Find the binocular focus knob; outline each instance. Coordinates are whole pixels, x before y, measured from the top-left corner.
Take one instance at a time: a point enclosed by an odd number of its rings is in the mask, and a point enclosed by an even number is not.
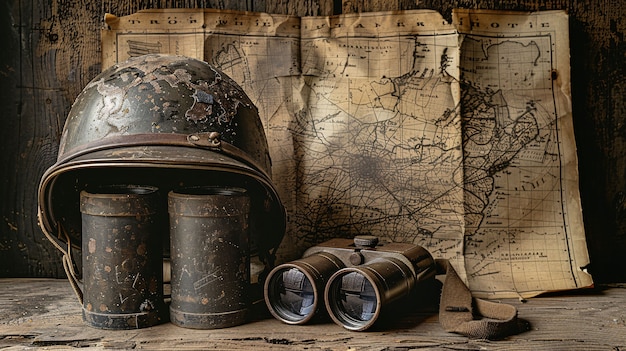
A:
[[[351,264],[357,266],[357,265],[361,265],[364,261],[364,257],[362,253],[357,251],[358,252],[354,252],[349,256],[349,260]]]
[[[366,247],[373,248],[377,245],[379,241],[378,237],[377,237],[373,235],[358,235],[360,236],[355,236],[353,240],[356,247]]]
[[[364,257],[360,250],[362,248],[372,248],[376,247],[379,241],[378,237],[371,235],[360,235],[354,237],[353,241],[356,248],[354,252],[349,256],[349,260],[352,265],[361,265],[364,261]]]

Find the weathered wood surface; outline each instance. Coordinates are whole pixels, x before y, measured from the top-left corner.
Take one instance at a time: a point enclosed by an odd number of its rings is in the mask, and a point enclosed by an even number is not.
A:
[[[55,161],[61,129],[72,102],[88,81],[101,71],[100,31],[106,11],[121,16],[149,8],[203,7],[291,14],[301,16],[373,11],[427,8],[439,10],[449,21],[453,7],[522,10],[567,9],[570,15],[572,86],[575,130],[579,153],[581,195],[586,229],[592,262],[590,269],[597,282],[626,282],[626,260],[620,259],[626,248],[626,107],[624,96],[626,91],[625,55],[626,8],[621,1],[579,0],[544,1],[540,0],[427,0],[422,2],[403,0],[255,0],[90,0],[72,1],[50,0],[5,0],[0,2],[0,39],[3,45],[0,54],[0,103],[3,109],[0,136],[1,149],[0,156],[0,208],[2,223],[0,227],[0,277],[60,277],[64,275],[58,255],[39,230],[36,217],[36,197],[37,185],[45,169]]]
[[[398,321],[376,331],[350,332],[330,322],[313,325],[290,326],[261,314],[255,322],[231,328],[208,330],[194,330],[181,328],[169,323],[143,329],[124,331],[106,331],[85,326],[81,318],[81,309],[67,281],[50,279],[0,279],[0,350],[22,350],[45,346],[48,350],[75,348],[108,349],[189,350],[223,349],[234,350],[423,350],[620,350],[626,349],[626,286],[599,289],[568,295],[557,295],[534,298],[524,303],[516,300],[504,300],[518,307],[519,316],[530,324],[530,331],[498,341],[475,340],[443,331],[438,322],[435,304],[425,306],[405,316],[398,316]]]

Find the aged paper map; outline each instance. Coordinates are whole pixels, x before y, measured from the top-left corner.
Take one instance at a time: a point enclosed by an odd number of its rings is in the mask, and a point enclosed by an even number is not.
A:
[[[288,229],[282,248],[283,259],[294,259],[306,248],[329,238],[367,233],[395,241],[412,242],[426,247],[435,257],[449,258],[477,297],[531,297],[543,292],[592,286],[593,282],[583,268],[589,263],[579,197],[576,151],[571,120],[568,21],[566,13],[558,11],[531,13],[455,10],[450,24],[439,13],[428,10],[350,14],[328,17],[305,17],[211,10],[149,10],[122,17],[107,14],[103,34],[103,69],[129,57],[149,53],[166,53],[190,56],[212,63],[240,84],[258,108],[268,139],[273,165],[273,178],[288,213]]]

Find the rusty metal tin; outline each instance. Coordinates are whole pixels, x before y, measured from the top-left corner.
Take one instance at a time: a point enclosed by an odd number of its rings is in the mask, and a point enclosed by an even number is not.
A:
[[[171,292],[170,319],[173,324],[183,327],[195,329],[211,329],[228,327],[246,323],[250,300],[248,294],[250,286],[250,258],[248,224],[250,200],[245,189],[207,186],[183,189],[168,193],[168,203],[170,220],[171,262]]]
[[[159,202],[158,189],[154,187],[120,185],[99,188],[97,192],[81,191],[80,196],[80,206],[82,221],[83,283],[83,318],[88,325],[103,329],[131,329],[148,327],[167,321],[167,309],[163,297],[162,232],[167,233],[167,227],[160,223]]]

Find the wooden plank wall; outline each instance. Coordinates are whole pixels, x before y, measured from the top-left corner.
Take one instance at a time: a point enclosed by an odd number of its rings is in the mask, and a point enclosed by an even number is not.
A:
[[[0,133],[1,224],[0,229],[0,277],[64,277],[59,256],[38,229],[36,214],[36,195],[37,185],[44,171],[55,161],[62,126],[71,104],[79,92],[100,70],[100,30],[105,12],[121,16],[149,8],[214,8],[288,14],[301,16],[423,8],[436,9],[451,21],[451,10],[456,7],[525,10],[567,9],[570,15],[572,86],[575,131],[578,151],[584,218],[592,264],[590,268],[597,282],[626,282],[626,260],[620,259],[626,250],[626,43],[626,2],[619,0],[386,0],[139,0],[2,0],[0,6],[0,103],[2,107]]]

